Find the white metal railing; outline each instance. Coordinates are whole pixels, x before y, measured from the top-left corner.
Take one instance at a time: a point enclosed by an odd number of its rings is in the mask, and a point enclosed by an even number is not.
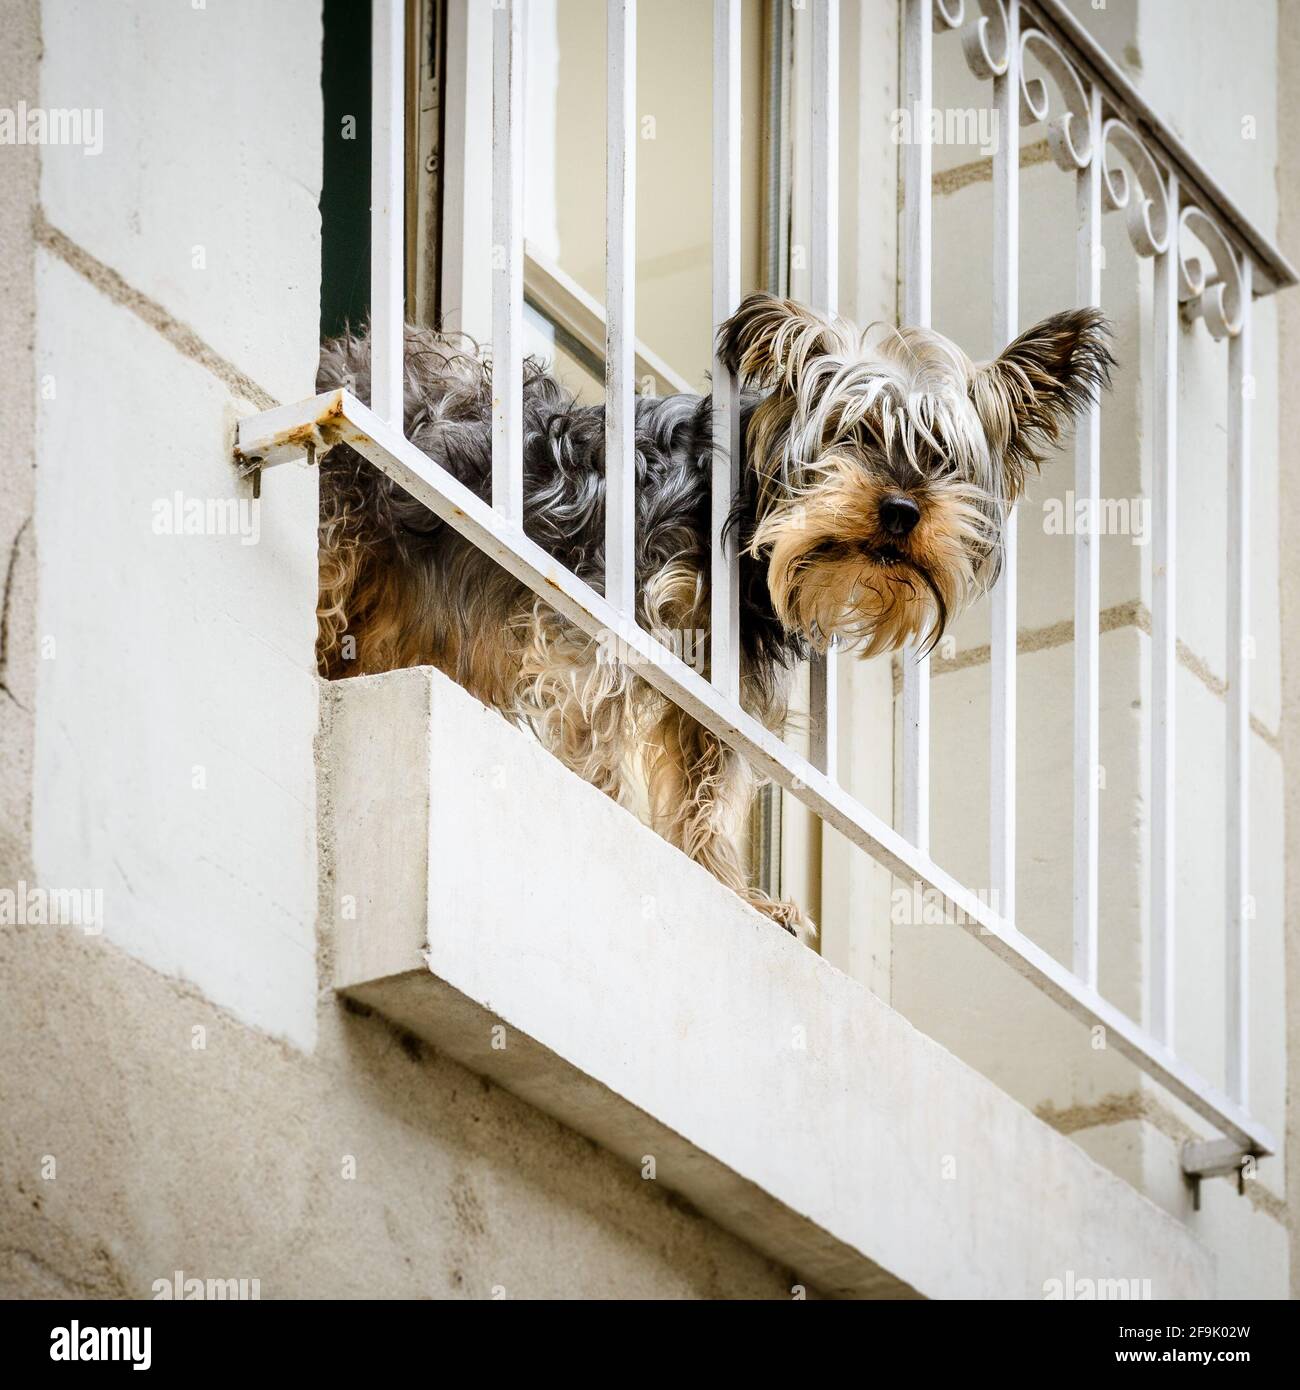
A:
[[[925,0],[904,0],[903,102],[908,110],[930,111],[933,38],[955,29],[974,74],[989,81],[1003,132],[994,156],[993,328],[1003,344],[1018,332],[1018,125],[1045,121],[1054,161],[1076,181],[1078,302],[1099,302],[1100,228],[1105,212],[1124,209],[1137,253],[1154,259],[1155,371],[1153,606],[1153,832],[1151,1032],[1147,1032],[1098,994],[1098,773],[1099,547],[1088,526],[1075,537],[1074,950],[1068,969],[1015,928],[1016,531],[1011,517],[1003,577],[992,595],[991,858],[995,910],[933,862],[929,850],[929,675],[925,659],[904,662],[902,833],[863,808],[836,780],[834,654],[814,667],[812,755],[805,760],[740,708],[737,557],[721,540],[739,460],[739,397],[735,380],[715,360],[711,679],[706,679],[635,624],[633,395],[635,0],[608,0],[607,330],[608,586],[603,597],[527,538],[522,527],[522,0],[493,0],[493,492],[489,506],[404,439],[401,415],[402,264],[402,0],[374,0],[373,406],[338,391],[243,421],[238,453],[251,466],[264,467],[344,440],[578,626],[597,639],[614,630],[640,675],[892,873],[933,890],[978,940],[1077,1017],[1105,1029],[1110,1043],[1245,1151],[1269,1154],[1275,1142],[1247,1107],[1247,893],[1249,392],[1251,295],[1295,283],[1295,271],[1203,170],[1057,0]],[[1175,699],[1176,372],[1181,312],[1229,343],[1229,672],[1226,1093],[1206,1082],[1173,1055]],[[714,320],[720,323],[739,303],[740,0],[714,0]],[[812,0],[813,307],[835,310],[837,250],[838,0]],[[903,320],[924,325],[930,316],[931,152],[923,120],[903,158]],[[1095,404],[1078,425],[1075,496],[1098,502],[1100,406]],[[1062,109],[1054,114],[1047,83],[1024,72],[1026,55],[1050,77]],[[1183,230],[1200,242],[1213,265],[1183,253]]]

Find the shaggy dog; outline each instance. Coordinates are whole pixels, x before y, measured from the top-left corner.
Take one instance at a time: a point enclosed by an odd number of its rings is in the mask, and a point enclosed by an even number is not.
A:
[[[997,579],[1004,521],[1028,476],[1109,378],[1108,327],[1096,308],[1062,312],[1027,331],[992,362],[977,364],[935,331],[914,328],[863,333],[789,301],[757,293],[719,329],[719,355],[743,383],[741,484],[732,502],[729,531],[738,549],[741,593],[741,704],[770,728],[781,730],[796,665],[832,642],[868,656],[938,639],[949,621]],[[330,679],[429,663],[538,736],[569,768],[625,804],[643,779],[653,827],[757,908],[793,932],[813,930],[800,908],[756,892],[748,882],[737,839],[756,782],[741,758],[548,605],[347,446],[338,445],[322,461],[318,663]],[[636,618],[640,626],[680,654],[708,630],[712,397],[677,395],[636,405]],[[605,530],[604,411],[580,404],[531,358],[523,370],[525,524],[526,534],[594,588],[603,591]],[[405,338],[405,432],[410,441],[486,501],[491,489],[491,367],[484,357],[428,330],[411,327]],[[369,343],[347,334],[323,345],[319,390],[343,387],[369,397]]]

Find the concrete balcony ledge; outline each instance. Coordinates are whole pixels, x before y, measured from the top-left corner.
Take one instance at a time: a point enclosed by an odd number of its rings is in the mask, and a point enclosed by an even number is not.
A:
[[[759,917],[705,873],[435,670],[417,669],[330,686],[323,754],[326,852],[334,861],[336,987],[642,1168],[736,1235],[788,1266],[808,1287],[836,1296],[1042,1298],[1050,1280],[1147,1280],[1156,1299],[1212,1296],[1213,1258],[1182,1226],[845,975]]]

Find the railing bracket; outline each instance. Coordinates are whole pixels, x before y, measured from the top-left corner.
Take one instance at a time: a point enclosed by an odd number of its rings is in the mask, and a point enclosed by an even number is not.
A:
[[[1186,1141],[1181,1152],[1181,1165],[1184,1175],[1190,1180],[1193,1191],[1193,1208],[1197,1211],[1201,1210],[1200,1189],[1202,1180],[1213,1177],[1235,1175],[1239,1195],[1245,1195],[1246,1166],[1255,1156],[1254,1151],[1231,1139],[1220,1139],[1211,1141]]]

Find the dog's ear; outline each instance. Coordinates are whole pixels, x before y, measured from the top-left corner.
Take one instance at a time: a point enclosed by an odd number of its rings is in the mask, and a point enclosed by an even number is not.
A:
[[[1012,501],[1022,491],[1028,472],[1039,468],[1046,453],[1058,443],[1067,425],[1093,402],[1101,389],[1108,386],[1115,361],[1110,351],[1111,327],[1099,309],[1085,308],[1056,313],[1021,335],[996,359],[973,369],[969,393],[992,449],[1003,461],[1007,499]]]
[[[757,292],[748,296],[718,330],[718,355],[722,362],[744,383],[767,389],[781,387],[794,390],[808,365],[818,357],[842,356],[854,350],[842,328],[796,302]]]

